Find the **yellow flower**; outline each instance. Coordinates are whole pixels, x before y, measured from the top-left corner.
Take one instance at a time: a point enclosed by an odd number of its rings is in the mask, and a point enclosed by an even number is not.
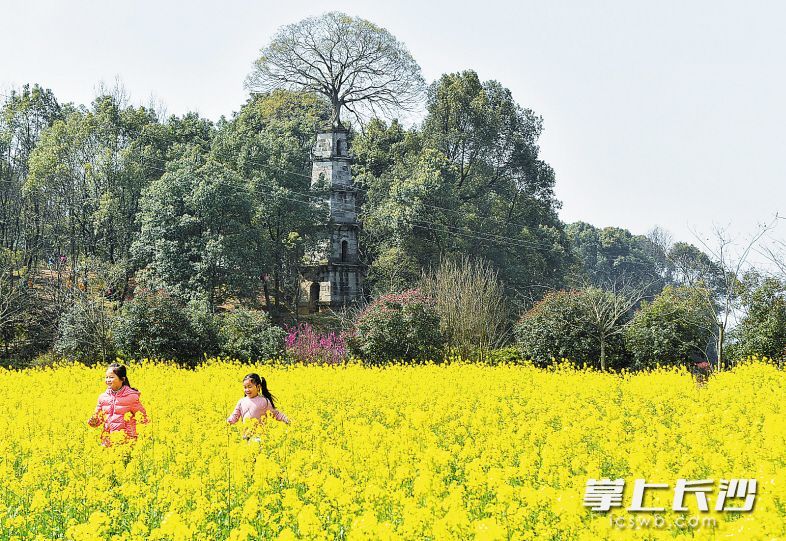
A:
[[[0,528],[4,539],[208,539],[526,539],[638,539],[662,536],[671,539],[786,539],[786,476],[782,462],[786,452],[786,419],[781,398],[785,374],[760,361],[712,376],[705,386],[697,388],[689,373],[666,369],[616,375],[562,365],[553,370],[507,365],[494,367],[455,363],[386,367],[252,366],[212,359],[192,371],[148,360],[133,364],[133,379],[156,422],[139,426],[141,437],[130,445],[101,446],[84,422],[95,407],[101,369],[66,363],[45,369],[19,371],[0,369],[0,407],[4,411],[36,411],[36,390],[53,380],[66,382],[64,392],[53,397],[51,415],[37,417],[8,415],[0,423],[0,470]],[[709,505],[715,506],[720,479],[751,478],[759,480],[754,511],[740,515],[710,511],[718,527],[638,532],[611,527],[608,514],[592,513],[582,503],[588,478],[625,479],[624,506],[630,505],[634,479],[670,484],[670,489],[647,491],[644,504],[670,508],[677,478],[714,479]],[[227,427],[225,419],[239,399],[239,381],[249,370],[264,374],[276,398],[276,407],[298,421],[290,427],[271,419],[252,428],[260,440],[251,444],[242,438],[242,427]],[[696,512],[696,496],[688,493],[684,503]],[[115,444],[126,440],[121,430],[108,437]],[[667,509],[663,516],[672,523],[678,515]],[[706,406],[723,403],[722,412]]]

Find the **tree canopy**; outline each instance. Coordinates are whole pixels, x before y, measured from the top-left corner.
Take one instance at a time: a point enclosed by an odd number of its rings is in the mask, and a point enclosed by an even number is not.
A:
[[[344,108],[360,120],[368,114],[388,114],[411,107],[419,101],[424,83],[419,66],[404,45],[386,30],[366,20],[339,12],[330,12],[318,17],[311,17],[279,29],[269,44],[263,48],[253,71],[247,79],[247,85],[251,90],[267,92],[277,89],[302,90],[313,92],[326,98],[332,107],[331,121],[334,126],[341,126],[341,113]]]
[[[405,131],[398,123],[372,122],[354,141],[356,182],[364,188],[363,231],[367,260],[371,260],[370,278],[383,284],[391,282],[391,276],[403,276],[395,262],[406,261],[390,254],[403,253],[420,267],[436,266],[443,257],[466,254],[490,261],[520,307],[537,299],[549,288],[561,287],[568,264],[568,242],[557,214],[559,203],[553,193],[555,178],[550,166],[540,159],[537,139],[542,129],[540,117],[516,104],[510,92],[496,81],[481,82],[474,71],[466,71],[442,76],[429,90],[428,113],[422,129]],[[385,263],[385,269],[373,262]]]

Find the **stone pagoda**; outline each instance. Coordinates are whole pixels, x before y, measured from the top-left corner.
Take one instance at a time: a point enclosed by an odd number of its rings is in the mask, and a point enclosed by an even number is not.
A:
[[[358,254],[358,238],[360,226],[356,199],[357,191],[353,183],[351,169],[351,156],[348,149],[347,130],[340,126],[326,132],[318,133],[313,154],[312,185],[324,182],[329,184],[329,222],[324,240],[315,252],[307,256],[303,271],[304,281],[301,285],[300,313],[311,313],[328,308],[340,308],[348,305],[361,297],[362,272]]]

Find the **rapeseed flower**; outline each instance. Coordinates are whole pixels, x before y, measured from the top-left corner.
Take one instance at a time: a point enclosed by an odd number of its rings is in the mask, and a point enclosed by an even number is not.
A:
[[[670,369],[615,375],[561,365],[553,370],[507,365],[493,367],[456,363],[367,368],[357,364],[342,366],[249,366],[211,359],[193,371],[145,360],[128,366],[153,422],[137,423],[138,439],[126,442],[122,431],[108,436],[113,446],[103,447],[101,430],[85,425],[102,388],[103,368],[69,364],[19,371],[0,368],[0,409],[12,413],[0,419],[0,530],[2,539],[552,539],[786,539],[786,408],[783,403],[784,374],[770,365],[757,361],[714,376],[700,388],[684,370]],[[647,505],[666,507],[664,529],[614,528],[609,513],[592,512],[582,502],[588,478],[626,479],[625,504],[629,506],[634,479],[673,485],[680,478],[704,479],[754,478],[759,482],[755,508],[751,513],[699,512],[692,494],[684,498],[692,516],[716,519],[717,525],[697,528],[675,523],[682,514],[670,511],[672,490],[648,492]],[[238,382],[249,370],[264,374],[293,425],[269,422],[226,425],[225,419],[240,397]],[[49,413],[36,417],[41,397],[35,392],[54,380],[62,391],[46,397]]]

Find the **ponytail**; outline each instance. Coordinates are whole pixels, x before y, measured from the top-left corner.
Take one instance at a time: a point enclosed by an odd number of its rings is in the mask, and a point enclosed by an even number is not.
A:
[[[257,373],[251,373],[246,375],[242,381],[249,380],[260,388],[260,394],[264,397],[270,402],[271,408],[275,409],[274,401],[275,399],[268,389],[266,381],[264,377],[260,377]]]

